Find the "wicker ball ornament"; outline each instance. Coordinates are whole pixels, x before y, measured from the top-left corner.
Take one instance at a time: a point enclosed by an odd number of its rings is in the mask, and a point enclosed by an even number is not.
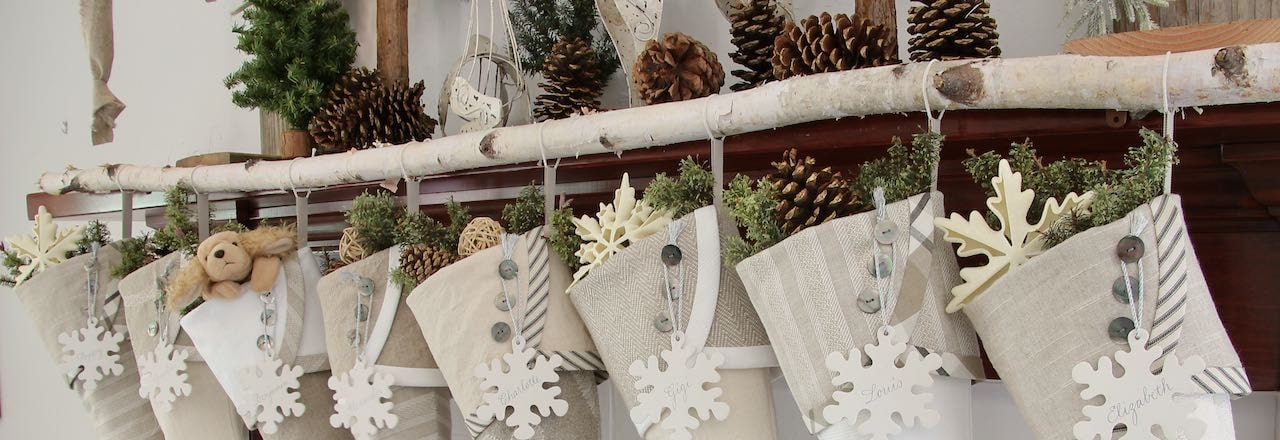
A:
[[[692,37],[682,33],[667,33],[660,39],[650,40],[634,64],[632,77],[634,85],[644,101],[649,104],[653,104],[694,99],[717,94],[725,82],[725,73],[714,51]]]
[[[343,229],[338,248],[339,258],[344,265],[351,264],[364,258],[367,256],[367,251],[361,242],[357,230],[353,227],[348,227]]]
[[[460,234],[457,254],[463,257],[469,256],[499,244],[505,231],[499,222],[489,217],[477,217],[470,221]]]

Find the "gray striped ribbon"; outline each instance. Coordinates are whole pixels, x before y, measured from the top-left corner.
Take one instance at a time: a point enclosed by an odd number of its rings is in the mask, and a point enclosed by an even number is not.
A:
[[[549,250],[547,242],[542,238],[544,227],[539,227],[523,234],[522,239],[525,243],[528,257],[528,291],[522,332],[526,340],[527,346],[536,349],[540,344],[542,334],[546,327],[546,317],[550,292],[550,283]],[[606,368],[602,358],[597,353],[590,351],[549,351],[537,350],[542,356],[560,355],[565,361],[557,371],[596,371],[596,381],[601,382],[607,378]],[[473,411],[462,418],[472,438],[478,437],[493,421],[480,419]]]
[[[1188,296],[1186,284],[1188,280],[1187,255],[1190,245],[1179,203],[1171,201],[1172,196],[1160,196],[1155,203],[1154,224],[1157,243],[1159,274],[1159,292],[1156,304],[1149,345],[1161,345],[1164,350],[1161,360],[1176,349],[1186,314]],[[1193,376],[1193,380],[1207,393],[1241,396],[1251,393],[1251,387],[1242,367],[1209,367],[1204,372]]]

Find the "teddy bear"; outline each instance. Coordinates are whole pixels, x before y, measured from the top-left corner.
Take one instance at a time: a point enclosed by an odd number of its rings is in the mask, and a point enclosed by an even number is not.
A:
[[[284,227],[264,226],[248,232],[223,231],[212,235],[199,244],[196,254],[167,286],[168,305],[176,309],[187,305],[195,295],[199,295],[206,299],[215,298],[233,299],[241,293],[241,284],[247,282],[251,289],[258,292],[267,292],[274,286],[283,257],[296,250],[296,234],[292,229]]]

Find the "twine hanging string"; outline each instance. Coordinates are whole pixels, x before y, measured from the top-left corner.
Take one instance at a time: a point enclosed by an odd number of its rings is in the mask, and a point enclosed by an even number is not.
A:
[[[927,121],[927,126],[930,133],[937,134],[941,134],[941,120],[947,108],[942,108],[935,118],[932,112],[928,90],[929,79],[931,78],[931,71],[933,64],[938,61],[934,59],[927,64],[921,81],[921,95],[925,110]],[[938,176],[941,159],[941,153],[940,150],[931,170],[931,191],[936,191],[938,184]]]
[[[1131,279],[1128,265],[1121,261],[1119,263],[1125,281],[1124,284],[1126,292],[1130,298],[1129,303],[1130,311],[1134,319],[1134,325],[1135,329],[1143,329],[1143,312],[1142,301],[1144,297],[1144,272],[1142,260],[1140,257],[1136,262],[1137,272],[1137,289],[1135,290],[1129,280]],[[1148,223],[1146,216],[1138,213],[1131,222],[1130,235],[1135,236],[1139,236],[1145,229]]]
[[[665,265],[664,262],[663,267],[664,284],[666,289],[664,293],[668,314],[671,318],[672,326],[672,337],[678,341],[683,340],[683,317],[684,303],[683,299],[684,271],[677,269],[678,276],[673,286],[670,272],[672,268]],[[686,217],[669,224],[668,229],[668,245],[676,245],[687,221]]]
[[[1168,76],[1171,57],[1171,51],[1167,51],[1163,66],[1162,78],[1163,134],[1166,142],[1172,143],[1174,134],[1174,116],[1171,111],[1169,95]],[[1172,177],[1173,169],[1173,151],[1171,147],[1166,161],[1166,165],[1163,190],[1165,195],[1171,194]]]
[[[353,330],[355,337],[354,344],[357,355],[356,360],[357,363],[363,363],[367,360],[365,354],[365,350],[367,346],[370,320],[369,317],[373,294],[364,295],[357,287],[354,292],[355,304],[355,312],[353,315]],[[349,282],[358,283],[360,276],[350,272],[343,272]],[[366,314],[363,321],[360,320],[360,311],[362,307]]]
[[[719,127],[719,119],[717,115],[714,119],[716,123],[714,131],[709,120],[711,103],[715,95],[705,98],[702,116],[703,125],[710,142],[711,150],[711,167],[714,178],[713,197],[713,204],[720,207],[723,203],[724,173],[724,142],[725,136]]]
[[[881,255],[881,245],[873,239],[873,267],[876,280],[876,286],[879,296],[881,307],[880,313],[883,324],[879,331],[887,336],[891,323],[893,309],[896,305],[897,298],[892,292],[892,279],[884,280],[886,274],[881,271],[880,259]],[[873,191],[874,204],[878,223],[888,220],[884,191],[883,187],[876,187]],[[890,265],[896,261],[897,248],[896,241],[890,246],[889,257]]]
[[[98,293],[99,287],[98,270],[100,245],[94,241],[91,246],[89,262],[85,265],[86,277],[86,317],[88,325],[92,327],[98,323],[96,298]]]

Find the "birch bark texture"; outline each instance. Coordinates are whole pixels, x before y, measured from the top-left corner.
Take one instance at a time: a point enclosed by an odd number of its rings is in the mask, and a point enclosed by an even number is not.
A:
[[[1065,55],[1015,59],[989,59],[907,64],[807,76],[769,84],[751,90],[701,99],[606,112],[582,117],[462,134],[428,141],[300,159],[202,167],[197,174],[190,168],[118,165],[44,173],[39,180],[40,189],[53,195],[71,192],[162,191],[184,181],[202,193],[320,188],[338,184],[375,181],[402,177],[402,172],[412,177],[541,160],[544,152],[547,159],[626,151],[707,139],[710,131],[722,137],[813,121],[880,114],[924,111],[926,99],[931,109],[1107,109],[1138,111],[1163,109],[1161,79],[1167,74],[1170,109],[1280,101],[1280,42],[1158,56],[1136,57],[1093,57]]]

